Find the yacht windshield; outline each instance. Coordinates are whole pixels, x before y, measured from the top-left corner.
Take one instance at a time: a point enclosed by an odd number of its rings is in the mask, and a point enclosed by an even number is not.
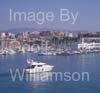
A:
[[[33,66],[29,66],[26,68],[30,69],[31,68],[35,68],[35,65],[31,65]]]
[[[32,65],[31,68],[35,68],[35,65]]]

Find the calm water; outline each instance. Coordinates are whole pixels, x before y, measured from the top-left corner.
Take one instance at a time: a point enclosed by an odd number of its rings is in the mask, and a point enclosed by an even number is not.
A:
[[[31,54],[20,54],[5,56],[0,56],[0,93],[99,93],[100,91],[100,53],[93,53],[89,54],[78,55],[66,56],[39,56]],[[51,65],[54,65],[55,67],[53,71],[56,72],[81,72],[86,71],[90,73],[90,80],[89,82],[85,81],[84,82],[80,81],[76,82],[72,81],[68,82],[64,81],[46,81],[42,82],[36,81],[25,81],[27,80],[19,81],[17,78],[15,82],[13,82],[11,78],[9,69],[12,68],[14,71],[17,67],[18,68],[21,70],[24,68],[28,67],[27,66],[26,60],[28,57],[32,58],[32,59],[45,62]]]

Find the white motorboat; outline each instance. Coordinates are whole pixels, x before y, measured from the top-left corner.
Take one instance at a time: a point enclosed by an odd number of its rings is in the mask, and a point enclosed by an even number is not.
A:
[[[0,53],[1,56],[2,54],[3,56],[4,52],[1,48]]]
[[[55,56],[56,54],[56,52],[52,51],[43,51],[37,55],[44,56]]]
[[[45,63],[34,61],[30,59],[28,59],[27,62],[29,65],[30,66],[26,69],[26,73],[31,73],[44,72],[52,71],[52,70],[54,66],[48,65]]]
[[[0,53],[0,54],[5,55],[15,54],[16,52],[12,49],[5,48],[1,50]]]
[[[8,52],[8,54],[15,54],[17,52],[12,49],[9,49]]]
[[[25,49],[23,48],[21,49],[19,49],[19,53],[26,53]]]

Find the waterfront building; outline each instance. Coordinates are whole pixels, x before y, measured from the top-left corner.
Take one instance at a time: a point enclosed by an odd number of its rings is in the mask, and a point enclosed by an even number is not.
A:
[[[88,37],[86,38],[82,38],[82,42],[78,44],[78,49],[100,49],[100,37]]]

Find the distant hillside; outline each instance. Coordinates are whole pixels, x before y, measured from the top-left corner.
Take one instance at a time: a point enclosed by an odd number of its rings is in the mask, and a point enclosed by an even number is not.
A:
[[[62,31],[67,32],[71,32],[75,34],[77,34],[81,32],[91,32],[92,31],[82,30],[72,30],[64,29],[60,29],[46,28],[30,28],[24,27],[26,28],[15,28],[1,31],[0,32],[10,32],[14,33],[23,32],[28,32],[41,31],[59,31],[57,32]],[[94,31],[93,32],[99,32],[100,32],[100,31]]]
[[[65,31],[64,32],[66,31],[70,31],[71,30],[59,29],[45,28],[37,28],[39,29],[33,28],[12,28],[14,29],[3,30],[5,31],[0,31],[1,32],[10,32],[14,33],[23,32],[27,32],[40,31],[59,31],[57,32],[61,31]]]

